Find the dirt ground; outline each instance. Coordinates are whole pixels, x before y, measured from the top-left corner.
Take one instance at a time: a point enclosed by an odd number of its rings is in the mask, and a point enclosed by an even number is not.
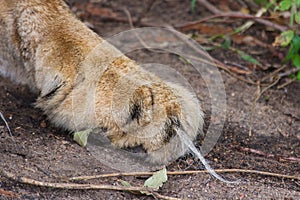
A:
[[[256,97],[257,86],[238,79],[220,69],[223,78],[227,95],[227,108],[226,121],[222,134],[214,148],[206,157],[214,169],[225,169],[229,168],[250,169],[295,176],[300,176],[300,82],[294,82],[280,90],[272,86],[257,100],[251,121],[251,110]],[[4,123],[0,120],[0,167],[10,172],[37,180],[48,182],[60,182],[62,177],[69,177],[114,172],[111,168],[100,163],[87,151],[75,143],[69,133],[51,126],[41,111],[32,107],[35,97],[26,87],[16,85],[6,78],[0,78],[0,110],[5,116],[14,135],[14,142],[10,137]],[[224,178],[231,180],[240,180],[240,184],[225,184],[206,174],[169,176],[169,179],[160,190],[159,194],[186,199],[300,199],[300,180],[295,180],[248,173],[223,173]],[[124,9],[126,8],[134,19],[144,14],[150,1],[109,0],[70,0],[69,4],[77,16],[103,37],[108,37],[116,33],[130,29],[130,24],[121,21],[127,19]],[[107,190],[73,190],[55,189],[33,186],[17,183],[0,176],[0,199],[153,199],[150,197],[137,195],[126,192],[119,192]],[[190,0],[164,0],[155,2],[148,14],[144,17],[140,26],[147,23],[159,26],[176,25],[212,15],[200,6],[196,7],[195,13],[191,13]],[[246,52],[258,52],[255,56],[263,63],[271,64],[267,69],[256,69],[249,67],[251,74],[244,76],[239,74],[247,80],[262,77],[273,71],[280,61],[281,50],[277,49],[271,52],[256,45],[232,44]],[[142,63],[153,62],[165,63],[171,65],[177,70],[182,70],[186,64],[175,55],[164,54],[140,50],[133,52],[129,56]],[[204,109],[207,114],[206,120],[209,124],[210,105],[206,87],[201,77],[194,76],[193,72],[181,71],[188,79],[199,97],[203,102]],[[167,167],[168,171],[181,170],[193,170],[202,169],[201,163],[188,155],[177,160]],[[243,34],[257,37],[265,43],[270,44],[278,32],[274,31],[264,31],[264,26],[256,24]],[[223,62],[232,63],[238,63],[245,66],[250,66],[234,53],[220,48],[209,52],[212,56]],[[120,185],[120,179],[125,180],[136,186],[142,185],[146,177],[117,177],[90,181],[80,181],[80,183],[90,183]],[[245,21],[225,19],[209,23],[210,25],[221,24],[226,28],[235,28]],[[180,30],[187,34],[196,34],[198,29]],[[234,3],[230,8],[235,9],[239,6]],[[250,127],[252,127],[252,135],[248,136]],[[279,82],[284,83],[288,79],[284,79]]]

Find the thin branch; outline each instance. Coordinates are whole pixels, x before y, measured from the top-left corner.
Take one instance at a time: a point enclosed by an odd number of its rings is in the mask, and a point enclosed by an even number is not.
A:
[[[135,23],[136,26],[139,26],[142,20],[149,12],[152,8],[154,4],[156,1],[157,0],[151,0],[149,4],[147,6],[146,10],[141,13],[137,19]]]
[[[27,184],[36,186],[54,188],[58,189],[79,190],[108,190],[123,191],[138,192],[138,194],[151,194],[153,197],[165,200],[181,200],[178,198],[171,197],[163,195],[162,195],[156,192],[157,190],[153,188],[145,187],[140,187],[128,186],[130,187],[122,186],[118,186],[99,184],[101,185],[95,184],[87,184],[65,183],[55,183],[38,181],[33,179],[18,176],[14,174],[2,170],[1,169],[0,174],[6,178],[23,184]]]
[[[273,28],[282,32],[288,29],[286,26],[282,26],[274,23],[270,21],[263,19],[261,18],[263,17],[257,17],[247,14],[245,14],[237,12],[228,12],[230,13],[215,14],[215,15],[204,18],[194,21],[181,24],[175,26],[175,28],[184,28],[195,25],[201,23],[202,23],[211,19],[223,17],[235,18],[246,19],[252,19],[255,21],[267,26],[273,27]]]
[[[300,71],[300,67],[296,68],[294,68],[285,72],[278,74],[279,77],[289,76],[290,75],[296,73]]]
[[[240,32],[243,32],[251,27],[255,22],[252,20],[250,21],[248,21],[244,24],[236,29],[237,30]],[[261,17],[267,10],[265,8],[261,8],[255,15],[255,17]]]
[[[152,193],[156,198],[166,200],[181,200],[181,198],[176,198],[163,195],[160,194],[156,192],[152,192]]]
[[[205,22],[212,19],[224,17],[234,18],[247,19],[260,19],[263,17],[258,17],[250,15],[243,14],[235,12],[227,12],[229,13],[214,14],[214,15],[203,18],[202,18],[198,20],[193,21],[180,24],[173,26],[176,28],[181,28],[183,29],[188,27],[191,26]]]
[[[239,18],[245,18],[252,19],[255,21],[264,25],[272,27],[282,32],[288,29],[286,26],[282,26],[280,25],[267,20],[260,17],[256,17],[248,14],[244,14],[239,12],[232,12],[226,13],[220,10],[213,5],[208,2],[209,1],[203,0],[199,0],[197,1],[201,4],[211,12],[215,15],[192,22],[187,23],[176,26],[176,28],[181,28],[201,23],[210,19],[222,17]]]
[[[207,1],[205,0],[199,0],[197,1],[201,4],[211,12],[215,14],[220,14],[223,12],[217,8]]]
[[[287,65],[284,65],[280,67],[272,72],[268,74],[262,78],[261,77],[260,82],[263,82],[267,80],[268,79],[272,79],[277,76],[278,73],[287,67]],[[282,77],[280,76],[279,76],[280,78]]]
[[[281,89],[287,86],[297,80],[296,76],[295,78],[293,78],[289,80],[285,83],[281,84],[282,85],[277,86],[277,89]]]
[[[106,16],[95,16],[96,19],[99,19],[95,21],[108,22],[112,22],[123,23],[127,23],[129,22],[127,18],[122,17]],[[158,25],[146,22],[141,21],[138,26],[151,27],[158,27]],[[133,19],[133,24],[137,25],[137,19]]]
[[[251,148],[239,146],[234,146],[232,147],[236,148],[241,151],[249,153],[252,153],[263,156],[267,158],[277,158],[278,160],[282,160],[287,161],[296,162],[300,163],[300,158],[294,157],[285,156],[281,155],[271,154],[263,152],[263,151]]]
[[[294,73],[300,72],[300,68],[294,68],[285,72],[280,73],[279,72],[278,77],[283,77],[291,75],[292,74],[296,74]],[[294,78],[290,79],[286,82],[278,86],[277,89],[281,89],[287,86],[297,80],[297,79],[295,76]]]
[[[136,28],[134,26],[132,17],[129,11],[125,6],[123,9],[127,17],[128,21],[129,24],[131,29],[132,29]]]
[[[269,172],[255,170],[239,169],[215,169],[215,172],[220,173],[246,173],[257,174],[274,177],[283,178],[289,179],[300,180],[300,176],[294,176]],[[73,181],[71,180],[88,180],[95,179],[112,177],[127,176],[150,176],[154,174],[156,172],[133,172],[125,173],[127,172],[123,173],[118,173],[104,174],[89,176],[84,176],[72,177],[67,180]],[[179,171],[167,172],[168,175],[180,175],[203,174],[210,173],[206,170],[197,170],[193,171]]]
[[[66,183],[57,183],[45,182],[39,181],[24,177],[17,176],[9,172],[7,172],[3,170],[1,170],[1,175],[2,175],[6,178],[20,183],[38,186],[43,187],[47,187],[61,189],[68,189],[85,190],[89,189],[100,190],[106,190],[127,191],[131,191],[140,192],[142,191],[152,193],[150,192],[156,191],[156,190],[144,187],[137,187],[129,186],[131,187],[119,186],[108,185],[86,184]]]
[[[223,69],[227,68],[228,69],[232,72],[234,72],[238,74],[248,75],[252,73],[248,70],[245,70],[234,66],[223,63],[215,58],[212,58],[215,63],[215,65],[219,68]]]
[[[8,172],[2,171],[2,175],[7,178],[21,183],[27,184],[44,187],[58,188],[61,189],[94,189],[113,190],[120,190],[125,191],[123,190],[134,191],[138,191],[143,190],[146,188],[138,187],[126,187],[120,186],[122,187],[107,185],[102,185],[88,184],[60,183],[55,183],[43,182],[24,177],[18,177],[13,174]]]
[[[282,26],[277,24],[261,18],[258,18],[254,17],[253,19],[257,22],[262,24],[268,26],[272,27],[282,32],[288,29],[286,26]],[[208,9],[211,12],[215,14],[224,14],[224,12],[220,10],[213,5],[211,4],[206,0],[198,0],[198,2]],[[233,12],[233,14],[240,15],[242,17],[253,17],[252,15],[240,13],[241,12]]]

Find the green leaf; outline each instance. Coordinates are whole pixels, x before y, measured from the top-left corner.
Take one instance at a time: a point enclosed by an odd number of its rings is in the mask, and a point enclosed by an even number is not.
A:
[[[292,1],[294,0],[283,0],[279,3],[279,7],[280,11],[286,11],[290,9],[292,5]]]
[[[196,2],[198,1],[196,0],[192,0],[191,3],[191,7],[193,13],[194,11]]]
[[[265,101],[269,101],[270,100],[270,96],[266,95],[264,98]]]
[[[216,49],[219,47],[213,46],[202,46],[205,51],[211,51]]]
[[[265,5],[265,9],[268,10],[276,3],[272,1],[269,2],[269,3]],[[278,8],[277,9],[278,11]],[[274,9],[274,11],[275,11],[275,10]]]
[[[190,60],[186,58],[179,56],[179,60],[183,62],[185,64],[192,64]]]
[[[294,31],[290,30],[288,30],[283,32],[278,36],[276,38],[274,44],[276,46],[281,46],[285,47],[285,46],[289,45],[294,37],[295,33],[294,35]]]
[[[256,65],[262,66],[261,65],[261,63],[250,55],[245,53],[241,51],[238,52],[242,59],[243,59],[247,61]]]
[[[293,57],[292,61],[295,67],[299,67],[300,65],[300,58],[299,54],[297,54]]]
[[[292,45],[291,45],[287,54],[284,60],[286,62],[290,60],[292,60],[292,59],[295,55],[295,47]]]
[[[300,37],[298,35],[294,35],[294,37],[291,42],[290,45],[290,47],[287,55],[285,59],[285,61],[293,60],[293,58],[297,55],[298,55],[300,47]]]
[[[74,133],[73,140],[75,140],[80,146],[85,147],[87,145],[87,141],[88,137],[92,130],[93,129],[87,129],[87,130],[76,132]]]
[[[295,20],[297,24],[300,24],[300,12],[297,12],[295,15]]]
[[[221,44],[221,47],[227,50],[228,49],[229,49],[231,45],[231,41],[230,37],[225,37],[225,41]]]
[[[295,3],[298,8],[300,5],[300,0],[295,0]]]
[[[144,182],[144,186],[149,187],[155,189],[159,189],[163,184],[165,182],[168,180],[167,173],[167,172],[166,168],[161,169],[163,170],[158,171],[155,173],[149,178]]]
[[[297,80],[300,81],[300,71],[298,71],[297,76]]]

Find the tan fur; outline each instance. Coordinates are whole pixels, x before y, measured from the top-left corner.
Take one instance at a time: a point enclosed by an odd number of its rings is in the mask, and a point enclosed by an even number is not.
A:
[[[188,134],[190,139],[194,140],[203,125],[203,114],[194,96],[186,89],[176,84],[163,81],[153,74],[146,71],[86,27],[83,23],[76,19],[62,0],[0,0],[0,75],[6,76],[19,83],[26,84],[35,92],[39,94],[36,104],[37,107],[42,109],[52,122],[56,125],[72,131],[78,131],[91,128],[107,128],[107,135],[113,144],[119,147],[132,147],[142,145],[148,152],[150,161],[154,163],[165,164],[177,158],[185,153],[187,148],[183,148],[180,140],[176,132],[181,129]]]

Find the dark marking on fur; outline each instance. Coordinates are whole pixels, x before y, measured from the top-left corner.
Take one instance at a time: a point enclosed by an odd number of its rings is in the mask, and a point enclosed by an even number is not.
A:
[[[136,120],[139,121],[139,119],[141,116],[142,108],[141,110],[141,105],[137,103],[135,103],[130,110],[130,120],[132,121]]]
[[[164,126],[165,132],[166,134],[164,136],[164,143],[168,143],[177,133],[177,131],[181,126],[181,124],[178,118],[173,116],[169,118],[167,122],[166,122]]]
[[[43,99],[48,99],[52,97],[56,94],[57,94],[58,90],[64,85],[64,82],[58,85],[58,86],[54,88],[48,93],[41,97]]]

